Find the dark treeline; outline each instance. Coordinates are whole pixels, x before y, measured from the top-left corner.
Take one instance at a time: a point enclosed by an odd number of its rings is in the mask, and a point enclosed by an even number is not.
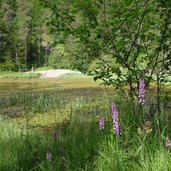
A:
[[[0,64],[1,70],[6,69],[15,69],[17,70],[21,68],[29,68],[32,66],[36,66],[47,65],[47,57],[51,51],[52,37],[49,33],[49,29],[47,24],[52,13],[50,9],[43,7],[38,0],[0,0]]]
[[[9,70],[30,69],[33,65],[34,67],[45,66],[51,66],[54,68],[66,68],[77,69],[83,71],[99,69],[93,74],[100,78],[110,78],[113,73],[117,74],[120,80],[126,77],[130,80],[129,75],[134,76],[136,80],[151,69],[151,76],[160,69],[164,71],[168,70],[171,62],[170,58],[171,50],[171,40],[170,36],[171,28],[171,5],[170,0],[125,0],[121,1],[117,0],[86,0],[84,1],[78,0],[0,0],[0,70]]]
[[[46,1],[34,0],[0,0],[0,70],[22,70],[34,68],[42,66],[51,66],[54,68],[70,68],[72,69],[77,68],[83,71],[87,63],[85,58],[87,54],[85,51],[86,47],[78,42],[77,41],[79,40],[70,33],[64,33],[63,25],[57,22],[58,26],[62,30],[57,32],[53,31],[53,26],[54,12],[51,8]],[[65,5],[61,6],[61,10],[64,8],[69,8]],[[56,1],[56,3],[60,5],[61,2]]]

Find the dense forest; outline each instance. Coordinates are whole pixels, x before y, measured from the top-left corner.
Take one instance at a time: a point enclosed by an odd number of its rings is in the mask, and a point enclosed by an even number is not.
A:
[[[36,0],[37,1],[27,0],[2,0],[0,3],[0,55],[1,69],[12,69],[16,70],[20,68],[29,68],[34,65],[35,66],[47,65],[48,61],[48,56],[51,50],[53,41],[52,40],[52,35],[49,34],[49,28],[47,25],[51,15],[51,10],[47,8],[43,8],[40,3]]]
[[[48,66],[55,68],[68,68],[81,70],[83,72],[90,71],[94,71],[93,75],[99,78],[110,78],[112,73],[116,73],[121,80],[126,75],[135,75],[136,79],[142,75],[151,75],[161,69],[162,72],[169,71],[171,50],[171,39],[170,35],[171,31],[171,4],[169,0],[139,0],[141,1],[125,0],[121,1],[115,0],[87,0],[85,1],[79,0],[2,0],[0,2],[0,66],[1,70],[11,70],[30,69],[31,67]]]
[[[67,34],[63,32],[65,28],[61,23],[56,22],[58,28],[60,27],[61,31],[55,32],[53,23],[54,21],[55,14],[53,10],[49,4],[44,1],[34,0],[1,0],[0,3],[0,70],[13,70],[17,71],[30,69],[31,67],[50,66],[54,68],[77,68],[81,69],[86,63],[84,56],[88,54],[84,53],[85,49],[84,45],[77,43],[78,39],[68,32]],[[67,8],[72,5],[66,1],[59,1],[61,11],[63,8]],[[54,2],[58,4],[58,0]],[[60,3],[65,3],[64,6]],[[77,15],[78,20],[80,15]]]

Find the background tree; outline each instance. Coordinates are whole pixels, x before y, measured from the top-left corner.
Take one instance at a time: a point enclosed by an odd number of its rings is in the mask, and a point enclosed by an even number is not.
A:
[[[48,22],[50,19],[52,12],[48,7],[44,8],[39,0],[30,1],[26,0],[20,1],[22,0],[2,0],[0,4],[0,31],[1,35],[0,44],[0,63],[1,69],[10,69],[17,70],[21,68],[29,69],[33,66],[40,66],[48,64],[48,56],[51,52],[51,47],[53,43],[52,36],[53,38],[53,34],[49,32]],[[43,45],[47,44],[46,47]]]
[[[62,26],[63,35],[72,34],[76,41],[75,46],[79,43],[81,48],[75,48],[74,53],[79,54],[79,55],[73,55],[73,59],[78,69],[82,70],[84,62],[82,56],[86,56],[87,65],[91,64],[91,62],[98,59],[100,62],[97,69],[90,73],[95,79],[101,79],[107,85],[111,85],[119,87],[128,85],[130,89],[130,96],[133,102],[137,100],[137,87],[136,85],[142,77],[145,81],[145,87],[148,88],[151,81],[155,80],[156,76],[160,84],[162,80],[159,78],[164,78],[166,73],[170,72],[169,66],[171,61],[170,54],[171,46],[170,31],[170,5],[169,1],[140,0],[141,1],[131,0],[120,1],[102,0],[96,0],[98,1],[90,0],[85,1],[75,0],[69,2],[63,1],[61,6],[61,1],[46,0],[46,3],[53,11],[55,15],[51,23],[55,32],[61,32],[59,25]],[[159,105],[159,99],[157,99],[158,111],[160,114]],[[114,59],[112,64],[108,57]],[[159,86],[155,91],[159,94]],[[77,52],[83,49],[84,53]],[[72,48],[68,48],[72,53]],[[133,110],[135,114],[135,109],[133,105]],[[80,58],[81,63],[77,62]],[[109,56],[106,58],[102,57],[104,56]]]
[[[15,26],[16,22],[15,24],[16,9],[15,2],[14,0],[10,0],[6,1],[2,1],[1,3],[0,10],[0,23],[1,41],[0,39],[1,44],[0,48],[1,56],[1,61],[5,63],[1,66],[8,69],[9,69],[13,67],[14,65],[14,61],[15,55],[14,51],[15,45],[14,40]]]

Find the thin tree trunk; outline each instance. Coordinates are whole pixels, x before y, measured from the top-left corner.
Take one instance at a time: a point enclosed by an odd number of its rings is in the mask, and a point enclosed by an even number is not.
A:
[[[25,68],[27,68],[27,41],[25,41]]]
[[[15,63],[17,64],[19,72],[20,72],[20,62],[18,56],[18,46],[16,42],[15,47]]]
[[[46,48],[45,51],[46,49],[45,56],[45,66],[47,66],[47,46]]]
[[[157,74],[157,104],[158,114],[158,118],[160,118],[161,111],[160,102],[160,81],[159,74]]]
[[[15,61],[17,64],[18,60],[17,62],[18,58],[18,51],[17,44],[15,44]]]
[[[38,63],[40,67],[41,64],[41,58],[40,60],[41,52],[41,41],[39,37],[39,42],[38,49],[39,47],[38,54]]]

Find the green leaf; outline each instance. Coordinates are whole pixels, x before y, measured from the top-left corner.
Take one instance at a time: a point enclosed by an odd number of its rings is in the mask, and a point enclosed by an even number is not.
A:
[[[133,0],[125,0],[125,4],[126,6],[130,6],[132,4]]]

